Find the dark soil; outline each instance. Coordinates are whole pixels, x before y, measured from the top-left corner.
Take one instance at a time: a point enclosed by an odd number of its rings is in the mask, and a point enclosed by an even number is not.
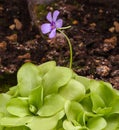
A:
[[[45,12],[51,11],[57,9],[60,11],[60,16],[64,21],[64,26],[71,25],[71,28],[65,31],[72,43],[73,49],[73,70],[80,75],[85,76],[90,78],[99,79],[110,82],[115,88],[119,89],[119,12],[118,7],[115,3],[111,5],[111,2],[107,4],[103,3],[97,3],[92,1],[84,0],[58,0],[53,6],[47,5]],[[65,39],[62,35],[58,33],[56,38],[51,40],[41,34],[40,29],[36,27],[32,24],[30,16],[28,11],[27,2],[24,0],[0,0],[0,76],[1,92],[6,84],[11,86],[16,84],[16,73],[20,66],[24,63],[30,61],[36,64],[40,64],[50,60],[55,60],[57,63],[57,65],[65,66],[69,67],[69,48],[67,43]],[[39,28],[42,23],[46,22],[45,15],[39,22]]]

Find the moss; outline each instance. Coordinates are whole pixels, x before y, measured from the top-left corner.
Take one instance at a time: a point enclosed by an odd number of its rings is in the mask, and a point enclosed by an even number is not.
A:
[[[35,13],[36,11],[37,19],[40,20],[44,20],[44,16],[45,18],[48,12],[47,7],[49,6],[46,4],[38,4],[40,5],[36,5],[34,8]],[[56,1],[51,3],[50,2],[50,7],[51,7],[55,10],[56,9],[55,5]]]
[[[42,20],[43,17],[44,19],[44,15],[45,17],[47,13],[46,6],[47,5],[41,4],[43,5],[38,5],[35,7],[35,11],[37,16],[37,19]]]

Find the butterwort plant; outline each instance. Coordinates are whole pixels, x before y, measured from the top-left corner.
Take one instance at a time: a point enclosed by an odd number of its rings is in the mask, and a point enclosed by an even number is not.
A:
[[[56,61],[50,61],[40,65],[36,65],[31,63],[26,63],[21,67],[17,73],[17,84],[9,89],[6,93],[0,93],[0,130],[119,130],[119,91],[114,89],[111,84],[102,81],[98,81],[81,76],[77,75],[72,69],[66,67],[56,66]],[[53,17],[51,13],[48,13],[47,18],[49,22],[42,25],[41,27],[44,34],[49,33],[49,37],[52,38],[56,36],[56,31],[60,31],[67,39],[70,46],[71,44],[68,38],[61,29],[63,29],[62,24],[62,19],[57,19],[58,15],[59,15],[59,11],[54,11]],[[68,27],[64,27],[65,29]],[[69,62],[72,63],[72,61]]]
[[[66,34],[61,30],[69,28],[72,26],[62,27],[63,25],[63,20],[62,19],[58,19],[58,17],[60,13],[58,10],[56,10],[52,13],[53,12],[49,12],[46,17],[46,18],[48,21],[48,23],[45,23],[41,25],[41,30],[43,34],[49,34],[49,38],[51,39],[55,37],[56,37],[56,35],[57,31],[58,31],[64,35],[64,36],[67,40],[69,46],[70,52],[70,63],[69,68],[72,68],[72,46],[70,41]]]

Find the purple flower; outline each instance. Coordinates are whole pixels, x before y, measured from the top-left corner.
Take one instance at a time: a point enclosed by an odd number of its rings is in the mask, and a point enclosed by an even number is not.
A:
[[[58,16],[60,12],[57,10],[53,12],[53,16],[51,12],[48,13],[46,17],[49,22],[49,23],[42,24],[41,26],[41,30],[43,34],[45,34],[49,33],[49,38],[52,38],[56,36],[56,29],[61,28],[63,23],[63,20],[61,19],[57,19]]]

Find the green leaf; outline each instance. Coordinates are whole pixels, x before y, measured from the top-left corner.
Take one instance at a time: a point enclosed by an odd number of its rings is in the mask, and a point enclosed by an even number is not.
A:
[[[1,120],[4,116],[4,114],[0,112],[0,122],[2,121]],[[1,126],[1,123],[0,124],[0,130],[3,130],[4,128],[5,127]]]
[[[66,130],[63,128],[55,128],[52,130]]]
[[[90,119],[89,118],[87,125],[90,130],[101,130],[105,128],[107,124],[106,120],[102,117],[95,117]]]
[[[69,83],[67,82],[71,79],[72,75],[72,70],[68,68],[64,67],[56,67],[51,70],[49,71],[48,72],[43,78],[44,95],[47,95],[53,93],[55,93],[59,90],[57,89],[63,86],[67,83]]]
[[[29,108],[28,101],[26,99],[22,98],[14,98],[12,99],[11,99],[7,105],[7,110],[10,114],[20,117],[24,117],[25,116],[30,115],[29,109],[27,108]]]
[[[105,120],[107,121],[107,125],[105,129],[103,130],[119,130],[119,114],[115,114],[110,116]]]
[[[101,108],[97,109],[97,114],[101,114],[103,116],[108,116],[110,114],[112,107],[104,107],[106,108]]]
[[[12,96],[13,97],[15,97],[19,95],[18,90],[18,86],[12,86],[14,87],[10,87],[8,92],[6,93]]]
[[[115,95],[119,96],[119,90],[115,89],[114,90]]]
[[[100,96],[95,93],[91,93],[91,97],[93,108],[92,107],[93,111],[93,112],[97,113],[98,110],[103,108],[106,107],[104,102]]]
[[[41,86],[38,87],[33,89],[30,94],[28,100],[29,100],[29,104],[34,105],[32,106],[36,107],[37,110],[42,106],[43,102],[43,87]]]
[[[58,121],[57,126],[52,130],[64,130],[63,127],[63,120],[62,119]]]
[[[59,93],[61,95],[68,100],[75,100],[79,101],[84,97],[85,93],[85,87],[79,82],[73,79],[72,79],[68,82],[69,83],[64,86],[60,88]]]
[[[4,130],[4,127],[0,126],[0,130]]]
[[[0,112],[0,121],[1,123],[1,119],[4,117],[4,113]],[[3,130],[4,129],[3,125],[2,127],[0,122],[0,130]]]
[[[0,112],[0,120],[4,115],[4,113],[2,112]]]
[[[76,74],[75,75],[74,79],[78,81],[84,85],[86,90],[90,89],[89,88],[89,84],[90,86],[91,79],[87,78],[83,76],[80,76]]]
[[[33,118],[32,122],[28,123],[26,126],[30,128],[32,130],[40,130],[38,129],[43,130],[53,130],[56,126],[59,120],[64,116],[64,112],[62,111],[58,113],[54,116],[49,117],[45,118],[43,118],[36,116]]]
[[[7,127],[3,129],[5,130],[31,130],[27,127],[25,126],[21,126],[19,127]]]
[[[62,110],[64,108],[64,104],[65,102],[64,98],[57,94],[53,94],[45,97],[43,106],[40,108],[37,114],[40,116],[50,116],[54,115],[58,112]]]
[[[104,102],[106,106],[109,106],[110,103],[114,97],[115,93],[114,95],[114,91],[110,84],[100,81],[101,82],[94,80],[92,80],[90,86],[90,91],[97,94],[98,95],[99,95]]]
[[[68,120],[74,123],[75,124],[79,123],[83,125],[85,124],[85,113],[83,107],[81,106],[82,105],[77,102],[73,101],[67,101],[65,104],[65,112]]]
[[[114,114],[115,113],[119,114],[119,96],[115,97],[112,101],[111,104],[108,105],[111,107],[112,107],[110,114]]]
[[[63,123],[63,128],[66,130],[81,130],[81,126],[75,126],[72,124],[73,123],[67,120],[66,119]]]
[[[8,127],[12,127],[23,126],[32,121],[33,119],[33,117],[32,116],[22,117],[18,117],[12,116],[14,117],[10,116],[12,117],[3,117],[1,120],[0,124],[3,126]]]
[[[39,75],[38,67],[31,63],[27,63],[23,65],[19,70],[17,76],[18,82],[19,92],[21,96],[28,96],[33,88],[36,88],[41,82],[41,77]]]
[[[89,112],[92,112],[92,105],[93,107],[92,102],[90,96],[90,94],[86,94],[83,100],[80,102],[84,109]]]
[[[9,101],[11,98],[11,96],[7,94],[3,93],[4,94],[0,94],[0,113],[4,113],[5,115],[8,114],[7,109],[6,111],[6,106]]]
[[[44,63],[38,66],[39,75],[42,77],[50,70],[54,68],[55,66],[56,68],[56,62],[54,61],[50,61],[45,63]]]

